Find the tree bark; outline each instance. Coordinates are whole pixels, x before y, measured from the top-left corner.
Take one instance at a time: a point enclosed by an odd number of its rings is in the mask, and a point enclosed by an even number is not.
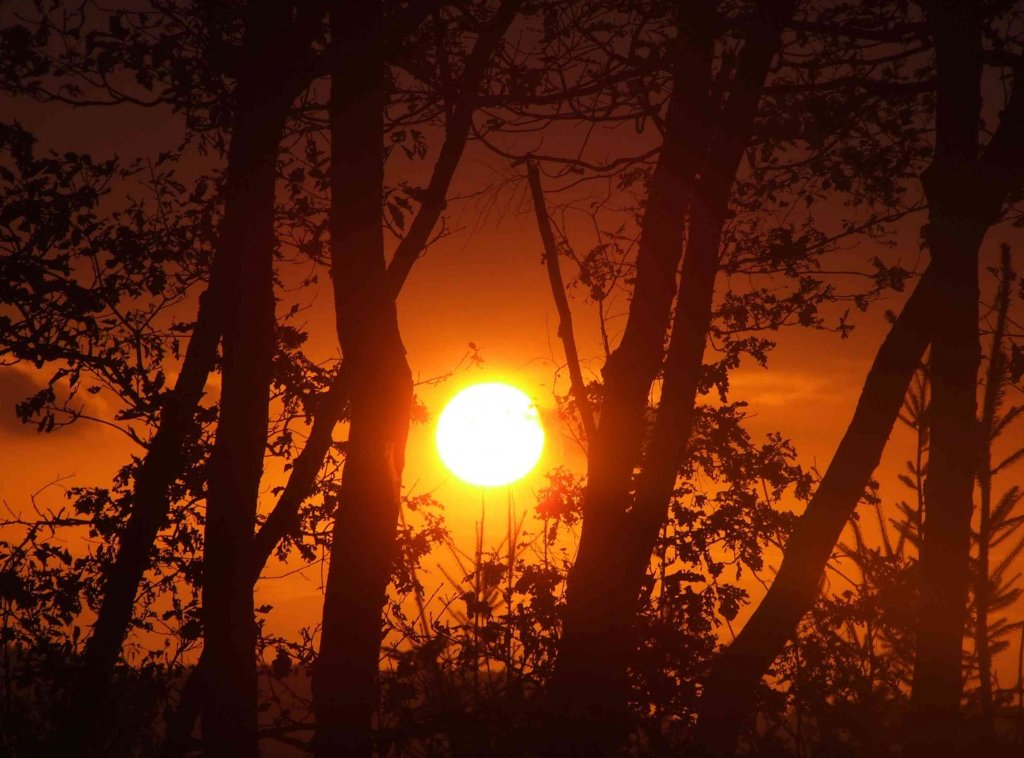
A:
[[[120,655],[120,649],[132,621],[136,593],[149,564],[155,538],[165,523],[170,509],[170,488],[186,466],[185,453],[189,436],[197,433],[193,417],[216,359],[223,323],[222,303],[232,296],[233,276],[251,242],[250,231],[240,218],[248,219],[255,210],[247,205],[260,195],[273,191],[274,177],[252,171],[267,156],[248,153],[252,150],[265,151],[273,138],[273,125],[261,140],[245,133],[249,124],[265,115],[238,112],[232,134],[232,147],[227,162],[224,191],[225,212],[214,254],[209,287],[200,297],[198,313],[177,380],[162,406],[157,429],[139,466],[130,496],[131,510],[113,562],[107,574],[101,606],[83,654],[83,670],[73,698],[72,713],[81,714],[80,727],[69,728],[68,741],[78,749],[102,751],[102,737],[93,731],[103,719],[98,718],[110,677]],[[267,56],[261,50],[258,57],[250,55],[262,30],[256,25],[250,30],[249,61],[243,61],[243,70],[250,70],[256,87],[266,86],[267,74],[256,63]],[[309,27],[305,26],[279,45],[285,56],[304,56]],[[280,80],[280,67],[288,62],[276,59],[274,76]],[[273,107],[287,109],[291,102],[273,100]],[[297,81],[288,83],[287,89],[296,87]],[[252,184],[263,180],[263,188]],[[274,31],[280,41],[280,28]]]
[[[339,340],[350,368],[350,430],[327,580],[320,647],[313,675],[313,695],[317,724],[314,750],[318,756],[370,756],[373,751],[372,716],[376,709],[379,648],[382,634],[381,611],[395,556],[395,535],[401,495],[401,480],[412,399],[413,383],[398,325],[393,295],[387,278],[381,218],[384,187],[384,61],[382,50],[358,78],[342,68],[332,76],[331,112],[331,237],[332,271]],[[381,4],[370,0],[352,8],[336,3],[331,12],[331,37],[341,42],[375,37],[381,26]]]
[[[447,193],[469,136],[475,99],[494,53],[521,5],[521,0],[506,0],[478,38],[463,70],[456,106],[446,125],[445,136],[421,205],[406,235],[398,245],[386,271],[392,296],[397,298],[415,263],[423,254],[430,242],[430,237],[446,205]],[[256,533],[252,577],[254,585],[279,542],[297,529],[300,507],[311,492],[333,439],[333,431],[348,407],[350,372],[349,364],[343,360],[330,386],[321,396],[313,416],[312,428],[302,451],[296,458],[286,485],[273,509]],[[206,662],[202,655],[182,689],[181,699],[171,715],[163,755],[170,758],[184,752],[204,690],[199,685]],[[401,29],[412,28],[416,25],[407,18]],[[419,6],[419,12],[424,12],[426,4]]]
[[[665,365],[662,392],[655,424],[638,480],[631,520],[629,553],[631,562],[624,582],[632,605],[630,615],[637,613],[636,604],[659,531],[663,524],[691,434],[707,336],[711,328],[713,299],[722,235],[728,215],[733,183],[751,136],[761,94],[771,63],[779,49],[783,27],[792,15],[795,2],[776,2],[761,5],[762,15],[741,51],[735,82],[720,119],[709,157],[695,188],[679,295]]]
[[[724,756],[733,754],[740,730],[754,707],[755,688],[816,598],[818,585],[832,550],[878,462],[909,382],[933,333],[945,327],[947,314],[938,322],[936,312],[946,309],[946,298],[953,297],[960,329],[947,337],[946,369],[964,382],[968,372],[960,362],[973,363],[971,342],[977,340],[976,301],[970,338],[964,325],[969,309],[963,289],[977,294],[977,249],[986,228],[998,219],[1006,196],[1021,185],[1020,169],[1024,166],[1024,78],[1018,65],[1012,94],[996,132],[980,161],[959,145],[977,138],[978,115],[972,66],[946,62],[940,76],[935,162],[922,178],[928,193],[931,219],[925,236],[933,248],[932,262],[876,356],[853,418],[821,483],[790,538],[778,574],[766,596],[731,646],[717,656],[705,681],[690,752],[694,756]],[[950,743],[939,744],[923,733],[932,730],[950,739],[949,723],[954,724],[960,691],[959,666],[966,597],[955,581],[948,589],[958,596],[961,610],[942,623],[959,630],[927,644],[926,662],[937,667],[930,679],[939,687],[941,707],[924,706],[932,698],[923,683],[916,685],[919,716],[907,742],[922,740],[940,752]],[[938,519],[950,550],[960,550],[963,503]],[[976,375],[970,393],[945,390],[959,413],[973,403]],[[954,433],[951,423],[945,433],[962,441],[974,433],[973,409],[971,419]],[[954,22],[952,49],[957,49],[956,37],[976,21]],[[949,261],[958,251],[974,259],[973,275],[962,262]],[[931,572],[940,573],[945,558],[933,551]],[[949,599],[933,601],[933,614],[949,608]],[[970,15],[971,7],[952,2],[948,7]],[[957,660],[955,683],[949,673],[953,656]],[[956,179],[935,181],[952,169]],[[955,552],[947,559],[954,563],[961,559]],[[950,639],[957,636],[955,657]],[[930,457],[930,472],[938,459]]]
[[[445,135],[421,205],[405,236],[398,245],[386,271],[392,298],[397,298],[415,263],[424,253],[430,242],[430,237],[446,206],[447,193],[468,139],[475,107],[475,99],[494,53],[522,4],[522,0],[505,0],[477,39],[465,65],[454,110],[446,124]],[[331,443],[331,435],[348,402],[348,370],[344,361],[328,391],[321,397],[307,444],[297,458],[291,475],[276,505],[256,535],[257,558],[254,570],[256,579],[278,543],[295,525],[301,503],[308,496]]]
[[[201,295],[196,323],[185,354],[179,376],[161,411],[159,424],[135,479],[131,497],[131,510],[103,588],[103,598],[91,635],[85,644],[81,673],[68,710],[74,717],[65,721],[63,744],[91,753],[103,753],[103,739],[100,716],[111,676],[120,656],[121,647],[132,621],[138,587],[149,564],[154,542],[167,517],[170,505],[169,488],[185,468],[184,453],[187,441],[194,428],[193,416],[213,367],[220,338],[220,320],[215,303],[219,298],[220,283],[213,279],[208,290]],[[216,255],[224,255],[228,247],[219,244]]]

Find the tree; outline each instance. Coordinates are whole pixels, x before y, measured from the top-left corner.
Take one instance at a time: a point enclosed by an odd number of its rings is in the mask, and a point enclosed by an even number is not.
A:
[[[308,32],[282,45],[280,34],[292,23],[292,8],[286,2],[255,2],[246,9],[247,30],[240,62],[241,74],[234,94],[236,106],[228,164],[237,168],[237,188],[230,186],[222,229],[223,247],[229,254],[213,261],[212,280],[223,283],[216,304],[222,329],[222,393],[214,448],[210,459],[204,553],[203,603],[204,645],[209,661],[205,683],[207,694],[203,711],[203,749],[212,754],[257,754],[256,632],[251,576],[258,495],[267,440],[270,391],[275,351],[274,278],[274,216],[277,155],[293,99],[306,81],[301,73],[309,45]],[[283,51],[284,58],[277,60],[265,52],[272,47]],[[312,25],[320,20],[313,9]]]
[[[367,77],[351,77],[352,62],[338,68],[331,80],[331,267],[339,340],[350,367],[350,430],[325,597],[323,628],[313,684],[317,726],[316,745],[317,755],[371,755],[380,633],[380,610],[393,561],[405,447],[412,402],[412,379],[397,321],[397,314],[386,274],[381,203],[384,193],[384,55],[381,49],[360,61]],[[371,1],[356,9],[331,8],[331,31],[336,43],[350,49],[378,35],[382,21],[381,4]]]
[[[583,530],[577,559],[567,580],[567,607],[557,665],[551,687],[556,702],[568,704],[579,717],[586,717],[586,729],[573,735],[592,744],[615,744],[614,721],[621,719],[627,696],[626,674],[632,649],[632,628],[642,581],[674,486],[682,452],[689,438],[706,337],[710,325],[717,259],[733,178],[749,137],[760,89],[778,45],[781,27],[791,10],[791,5],[761,6],[736,68],[733,93],[721,111],[708,95],[714,36],[713,14],[691,8],[678,23],[673,61],[674,87],[667,113],[665,139],[649,185],[642,225],[629,320],[621,341],[605,365],[600,418],[588,452],[588,481],[583,503]],[[675,293],[676,269],[683,249],[683,222],[688,213],[691,220],[680,295],[667,356],[661,404],[650,443],[642,454],[643,421],[648,391],[661,367],[663,342]],[[627,512],[634,468],[644,458],[633,507]]]
[[[1020,406],[1006,404],[1006,392],[1014,383],[1011,343],[1006,332],[1013,295],[1012,286],[1017,277],[1011,262],[1009,247],[1003,244],[997,274],[998,288],[993,309],[994,322],[987,357],[979,419],[980,448],[977,477],[978,498],[977,558],[973,576],[974,650],[977,664],[978,690],[982,732],[985,739],[992,740],[995,735],[995,713],[999,698],[994,691],[992,663],[994,653],[1008,645],[1005,637],[1014,630],[1005,617],[992,619],[992,614],[1008,608],[1023,592],[1008,571],[1024,547],[1024,539],[1016,536],[1023,523],[1017,509],[1024,495],[1018,486],[1009,487],[998,499],[993,499],[993,478],[1024,457],[1024,450],[1014,447],[1000,460],[993,460],[995,444],[1012,426],[1022,411]],[[1003,557],[994,563],[993,551],[1006,542],[1010,546]]]
[[[982,105],[981,82],[984,64],[982,12],[940,2],[926,5],[928,24],[934,41],[938,82],[935,159],[921,180],[929,203],[929,222],[923,234],[939,278],[937,286],[943,302],[942,317],[932,324],[929,476],[925,483],[926,508],[921,556],[922,585],[912,701],[917,722],[911,734],[912,755],[923,755],[940,746],[955,743],[962,684],[960,663],[969,583],[970,528],[977,457],[976,391],[981,352],[978,331],[978,251],[987,230],[1000,219],[1006,201],[1020,191],[1019,173],[1024,164],[1024,81],[1017,61],[1013,87],[995,135],[981,152],[978,125]],[[979,190],[964,205],[964,187]]]
[[[872,366],[854,417],[816,493],[787,543],[783,562],[769,592],[736,640],[716,659],[706,680],[693,747],[698,754],[723,755],[733,750],[743,718],[751,713],[753,690],[813,602],[818,581],[833,546],[856,505],[879,458],[914,370],[932,336],[932,311],[947,297],[959,298],[965,313],[976,305],[977,250],[984,232],[998,219],[1005,202],[1019,191],[1013,177],[1020,148],[1016,141],[1019,99],[1014,91],[996,134],[980,160],[961,143],[968,138],[967,120],[976,145],[976,122],[962,110],[962,102],[975,102],[976,80],[957,64],[938,72],[939,104],[936,119],[937,133],[932,166],[922,177],[929,204],[929,222],[925,232],[934,259],[889,334]],[[962,532],[963,503],[956,509],[949,503],[958,486],[940,492],[934,480],[930,489],[939,504],[927,504],[924,542],[928,540],[927,518],[932,518],[933,532],[950,539],[944,559],[922,557],[925,593],[931,593],[921,617],[929,627],[918,636],[918,663],[915,668],[915,704],[929,713],[927,730],[932,746],[948,742],[960,694],[960,647],[964,610],[950,599],[960,585],[952,575],[967,565],[948,557],[968,532]],[[973,404],[974,378],[969,400],[947,383],[942,400],[932,399],[930,471],[933,475],[940,460],[945,468],[938,478],[955,477],[966,426],[946,418],[947,458],[936,457],[936,413],[957,398],[964,405]],[[965,345],[977,339],[977,319],[973,318],[970,339],[961,324],[959,334],[964,343],[946,352],[944,371],[954,371],[971,358]],[[958,200],[967,174],[976,187],[980,175],[986,176],[985,188],[967,214]],[[958,622],[955,676],[951,668],[951,627]],[[945,55],[966,55],[965,49],[948,39]],[[938,578],[929,571],[940,573],[951,582],[937,593]],[[965,35],[968,19],[951,22]],[[946,645],[935,635],[948,624]],[[965,289],[975,298],[973,307],[965,304]],[[930,676],[939,677],[926,689],[923,683]],[[966,595],[956,594],[965,609]],[[944,170],[957,174],[939,179]],[[935,348],[933,341],[933,388]]]

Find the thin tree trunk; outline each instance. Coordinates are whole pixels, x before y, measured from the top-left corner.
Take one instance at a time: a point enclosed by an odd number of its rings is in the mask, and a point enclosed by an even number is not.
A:
[[[991,641],[989,637],[990,565],[992,491],[992,452],[993,432],[1001,394],[1006,378],[1003,350],[1009,306],[1012,295],[1011,282],[1012,273],[1009,246],[1001,247],[1000,282],[996,300],[996,316],[985,379],[979,433],[980,442],[977,473],[979,496],[978,562],[975,580],[975,605],[976,609],[975,642],[978,669],[980,705],[983,729],[987,738],[994,737],[994,714]]]
[[[136,476],[131,497],[132,507],[124,532],[119,539],[117,555],[106,577],[103,600],[84,651],[84,666],[89,675],[102,677],[113,668],[119,656],[122,643],[133,614],[135,596],[142,576],[149,564],[149,557],[156,535],[168,516],[168,489],[185,467],[184,452],[188,436],[195,433],[193,414],[202,396],[208,376],[214,363],[220,338],[220,321],[217,303],[221,300],[225,282],[213,278],[207,291],[200,296],[198,313],[178,378],[161,411],[159,424]],[[216,251],[220,257],[237,246],[223,238]],[[228,166],[227,192],[232,190],[232,167]]]
[[[202,710],[202,740],[206,755],[256,755],[257,680],[255,650],[257,637],[251,577],[253,542],[259,490],[268,433],[269,401],[275,351],[275,325],[273,284],[275,187],[277,155],[292,99],[280,60],[266,59],[266,47],[290,21],[290,7],[282,2],[256,3],[248,9],[253,30],[247,40],[247,70],[235,88],[236,110],[228,162],[239,167],[240,187],[228,196],[235,207],[226,206],[222,237],[239,246],[215,264],[214,276],[233,281],[229,294],[219,301],[222,330],[222,386],[219,418],[209,468],[204,553],[203,593],[204,653],[207,659],[206,694]]]
[[[149,564],[155,538],[166,520],[170,505],[169,488],[185,467],[184,453],[189,435],[195,433],[193,417],[216,357],[220,336],[220,320],[217,306],[219,282],[213,279],[208,290],[201,295],[196,323],[185,354],[178,379],[161,412],[158,428],[140,465],[131,496],[131,511],[103,588],[103,598],[91,635],[85,645],[82,671],[68,710],[75,717],[65,720],[63,743],[73,748],[102,752],[103,737],[100,716],[106,698],[110,677],[120,656],[121,647],[132,621],[138,587]],[[235,245],[218,245],[217,255],[223,255]]]
[[[260,141],[243,133],[255,114],[237,120],[226,169],[224,191],[225,212],[215,250],[209,287],[200,297],[197,317],[174,389],[165,400],[156,430],[136,475],[130,501],[132,506],[124,532],[120,535],[116,555],[106,577],[103,599],[84,652],[82,673],[70,712],[82,715],[82,726],[69,729],[69,743],[78,749],[101,750],[102,736],[93,732],[103,720],[98,718],[109,680],[132,620],[136,593],[148,566],[156,535],[165,523],[170,507],[170,488],[186,466],[185,452],[189,436],[197,433],[193,417],[215,362],[222,329],[222,303],[232,295],[234,277],[231,272],[237,269],[250,243],[249,228],[238,219],[249,218],[253,211],[247,204],[260,190],[272,192],[274,177],[254,175],[251,167],[265,157],[246,152],[265,149],[274,129]],[[293,57],[296,63],[304,54],[311,26],[307,13],[302,15],[303,26],[296,28],[294,36],[281,41],[281,28],[276,30],[282,55],[273,63],[279,67],[288,63],[283,58]],[[269,80],[264,71],[256,69],[251,76],[262,87]],[[298,82],[285,79],[286,89],[296,87]],[[262,178],[266,184],[262,189],[252,185]],[[259,28],[249,31],[254,37],[260,34]],[[286,109],[290,103],[282,101],[278,107]],[[265,52],[253,61],[266,60]]]
[[[930,319],[937,302],[933,271],[927,270],[880,347],[866,379],[854,415],[819,486],[788,540],[777,576],[767,594],[731,645],[716,657],[705,680],[690,748],[690,755],[714,757],[733,755],[740,731],[751,715],[757,684],[793,634],[800,619],[812,606],[827,562],[840,535],[860,499],[877,464],[896,419],[908,386],[927,346]]]
[[[413,390],[412,379],[398,325],[395,304],[387,278],[381,218],[384,187],[384,61],[382,50],[359,78],[339,69],[332,78],[331,113],[331,235],[332,269],[339,340],[350,367],[350,431],[327,580],[320,647],[313,677],[313,698],[317,722],[315,749],[317,756],[370,756],[373,751],[372,717],[377,705],[376,685],[381,634],[381,610],[395,555],[395,536],[401,496],[401,481]],[[374,38],[381,26],[381,6],[372,0],[344,10],[339,2],[331,10],[331,34],[335,40]]]

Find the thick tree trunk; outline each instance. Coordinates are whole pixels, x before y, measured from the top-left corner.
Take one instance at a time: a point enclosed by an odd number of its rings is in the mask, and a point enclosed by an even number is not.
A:
[[[706,340],[711,326],[713,297],[722,235],[728,215],[733,183],[752,133],[760,97],[771,63],[780,47],[782,28],[792,14],[795,2],[776,2],[763,6],[762,15],[741,51],[732,91],[719,120],[709,157],[697,184],[690,213],[690,223],[677,306],[665,364],[661,399],[653,431],[637,484],[629,536],[630,565],[624,582],[629,595],[631,617],[638,611],[636,605],[659,531],[664,523],[692,429],[698,385],[701,377]]]
[[[795,631],[798,622],[811,607],[831,551],[859,501],[878,462],[898,414],[907,389],[928,344],[931,315],[938,304],[933,271],[927,270],[880,347],[865,382],[854,415],[827,471],[789,539],[779,571],[766,596],[731,645],[717,656],[704,683],[689,755],[713,758],[733,755],[740,732],[752,713],[757,684]]]
[[[611,490],[601,476],[597,481],[603,496],[614,493],[618,501],[602,501],[616,511],[608,521],[615,529],[597,532],[605,539],[586,542],[588,525],[604,525],[585,510],[579,555],[567,585],[567,613],[555,684],[578,710],[624,714],[626,706],[628,665],[634,649],[633,633],[639,596],[656,535],[663,521],[692,423],[692,413],[710,319],[719,247],[733,180],[750,135],[760,92],[769,66],[778,48],[781,27],[792,11],[792,2],[775,4],[755,26],[742,53],[732,94],[720,115],[704,103],[702,111],[689,111],[688,117],[715,128],[709,154],[697,160],[702,177],[696,183],[689,212],[690,224],[678,304],[667,358],[661,402],[651,441],[637,482],[634,508],[626,513],[632,470],[620,470]],[[617,455],[629,462],[639,456],[639,439],[615,435]],[[588,730],[594,737],[591,752],[614,750],[617,735]],[[647,346],[661,357],[663,334],[650,330]],[[593,447],[588,471],[595,477],[595,467],[608,465],[598,455],[608,452]],[[606,411],[603,406],[597,438],[607,443]],[[656,244],[678,244],[678,238],[655,238]],[[606,369],[605,400],[608,404],[610,378]],[[632,302],[644,306],[639,287]],[[643,413],[643,406],[633,406],[632,413]],[[631,423],[639,425],[640,416],[631,416]],[[646,402],[647,383],[640,401]],[[683,134],[669,132],[668,140]]]
[[[942,224],[931,221],[929,239],[943,305],[933,314],[929,467],[924,489],[926,506],[921,553],[921,587],[912,701],[917,727],[912,733],[916,753],[923,756],[956,742],[962,687],[962,648],[970,580],[970,526],[973,509],[973,490],[977,453],[976,389],[980,357],[978,329],[978,252],[984,229],[964,228],[958,223]]]
[[[924,489],[926,506],[920,564],[921,582],[911,703],[914,716],[909,738],[910,754],[924,756],[957,744],[962,688],[962,651],[970,576],[970,527],[977,456],[977,383],[981,357],[978,330],[978,251],[991,215],[965,201],[963,190],[973,182],[979,166],[979,122],[981,110],[982,34],[977,10],[950,0],[941,0],[927,5],[928,22],[935,46],[938,85],[935,157],[921,179],[929,202],[929,224],[924,231],[942,303],[933,315],[930,372],[931,386],[929,467]]]
[[[445,135],[420,207],[405,236],[398,245],[386,271],[392,297],[397,297],[413,266],[429,245],[431,235],[446,206],[446,197],[469,136],[474,108],[474,101],[493,56],[523,0],[505,0],[478,38],[467,60],[459,86],[459,96],[445,129]],[[277,504],[257,534],[257,557],[255,572],[257,577],[279,541],[295,527],[300,506],[311,490],[330,445],[333,428],[340,419],[348,400],[349,370],[343,362],[333,383],[323,396],[315,413],[313,427],[302,453],[297,457],[293,470]]]
[[[320,648],[313,676],[313,693],[317,724],[315,748],[317,756],[370,756],[373,751],[372,718],[377,702],[378,657],[382,633],[381,612],[395,556],[395,537],[401,494],[401,479],[412,399],[412,379],[398,325],[397,314],[385,264],[382,219],[384,155],[383,112],[385,107],[383,50],[358,78],[341,69],[332,77],[331,118],[331,222],[332,269],[339,338],[350,372],[350,431],[327,580]],[[371,0],[354,9],[336,4],[331,13],[331,35],[337,41],[375,38],[380,28],[380,4]]]

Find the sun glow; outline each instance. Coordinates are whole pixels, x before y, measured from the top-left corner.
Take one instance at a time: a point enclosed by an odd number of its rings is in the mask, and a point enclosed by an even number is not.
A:
[[[440,458],[454,474],[468,483],[484,486],[503,486],[522,478],[535,466],[543,450],[545,438],[536,406],[527,395],[515,388],[501,383],[486,383],[472,386],[458,393],[446,406],[439,419],[436,437]]]

